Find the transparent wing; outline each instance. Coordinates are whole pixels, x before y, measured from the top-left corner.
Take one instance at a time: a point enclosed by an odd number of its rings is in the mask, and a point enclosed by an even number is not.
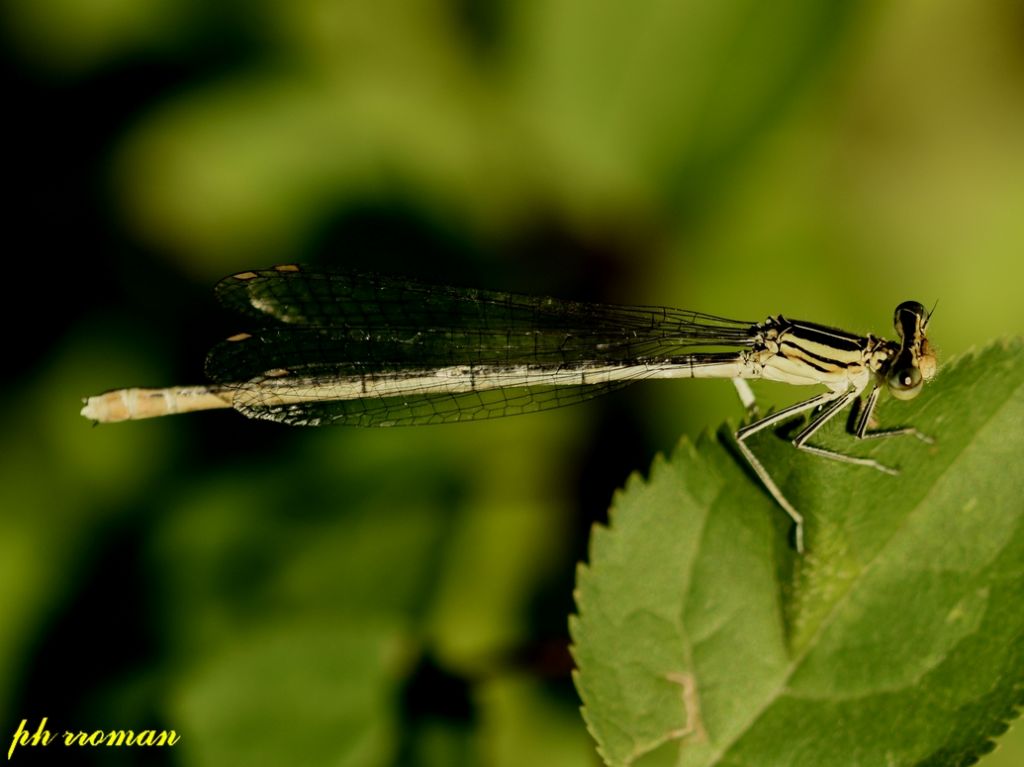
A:
[[[262,377],[340,378],[377,373],[426,370],[463,365],[512,367],[526,365],[553,370],[591,366],[628,366],[646,362],[668,362],[683,356],[680,352],[693,344],[653,331],[645,335],[626,331],[490,331],[449,328],[364,330],[297,326],[276,326],[233,337],[216,345],[206,357],[206,373],[215,382],[228,385]]]
[[[234,392],[233,405],[247,416],[293,424],[410,425],[490,418],[559,407],[590,399],[649,375],[646,364],[708,365],[731,356],[713,353],[689,354],[682,351],[699,346],[749,347],[756,341],[756,324],[660,307],[610,306],[424,284],[369,275],[307,271],[292,266],[237,274],[219,283],[216,293],[225,306],[274,323],[252,332],[239,334],[213,347],[205,363],[208,376]],[[435,370],[479,367],[488,382],[467,392],[465,377],[449,386]],[[602,383],[586,383],[586,375],[597,368],[606,376]],[[400,396],[379,383],[383,380],[402,386]],[[547,384],[548,374],[561,376],[560,385]],[[530,384],[524,384],[523,370],[529,370]],[[580,384],[568,372],[580,371]]]
[[[348,425],[371,426],[420,425],[492,418],[556,408],[588,400],[645,378],[661,368],[654,360],[648,366],[629,355],[612,357],[610,350],[626,348],[631,355],[639,344],[652,351],[662,342],[617,339],[618,343],[604,342],[596,351],[591,338],[555,345],[546,333],[519,346],[502,346],[498,357],[490,337],[454,337],[450,334],[417,333],[408,338],[392,333],[353,339],[349,330],[304,328],[274,328],[218,344],[207,359],[207,371],[218,383],[233,391],[232,405],[247,416],[296,425]],[[732,361],[735,353],[705,353],[656,358],[663,364],[698,367]],[[481,377],[473,390],[467,392],[465,374],[446,378],[445,370],[479,369]],[[597,375],[596,370],[614,380],[576,385],[576,375]],[[381,381],[402,387],[400,395],[388,395]],[[555,376],[562,377],[562,386],[545,383]],[[523,384],[524,371],[528,371],[533,383]]]
[[[239,273],[222,280],[214,291],[224,307],[265,321],[269,318],[284,324],[373,329],[392,328],[460,328],[497,331],[560,329],[571,330],[602,328],[614,330],[643,332],[659,328],[680,340],[744,343],[748,341],[755,323],[665,307],[607,305],[491,291],[425,284],[416,281],[350,272],[310,271],[295,265]]]
[[[301,426],[345,425],[362,427],[381,426],[414,426],[480,420],[535,412],[579,403],[623,387],[628,381],[580,386],[537,387],[466,392],[359,399],[325,400],[285,404],[274,401],[273,390],[262,386],[240,386],[234,398],[233,406],[248,417]]]

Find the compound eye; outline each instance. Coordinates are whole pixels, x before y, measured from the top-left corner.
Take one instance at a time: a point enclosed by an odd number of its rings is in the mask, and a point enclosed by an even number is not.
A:
[[[918,302],[914,301],[906,301],[897,306],[894,315],[894,324],[895,328],[902,338],[910,337],[906,334],[906,330],[913,328],[919,322],[923,323],[926,317],[926,311],[924,306]]]
[[[902,400],[908,400],[914,398],[921,391],[923,380],[922,374],[917,367],[907,366],[893,369],[888,375],[886,381],[889,390],[895,398]]]

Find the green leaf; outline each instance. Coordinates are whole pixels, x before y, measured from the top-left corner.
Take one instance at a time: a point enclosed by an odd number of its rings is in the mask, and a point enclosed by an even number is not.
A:
[[[791,524],[735,457],[728,429],[693,446],[684,441],[669,460],[657,459],[647,480],[634,475],[613,503],[610,528],[594,529],[589,565],[581,566],[572,632],[585,719],[607,763],[624,766],[655,750],[677,765],[970,764],[985,752],[1021,703],[1024,684],[1024,501],[1024,474],[1019,468],[1024,441],[1024,345],[1017,338],[949,363],[913,402],[886,401],[878,413],[882,425],[913,424],[936,439],[932,446],[908,436],[856,443],[833,425],[818,442],[901,467],[897,477],[800,453],[773,433],[751,445],[807,520],[807,554],[800,558],[789,547]]]

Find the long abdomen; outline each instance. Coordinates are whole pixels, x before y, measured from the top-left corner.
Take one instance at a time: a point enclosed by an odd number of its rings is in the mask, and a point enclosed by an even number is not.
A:
[[[149,418],[180,413],[231,407],[233,393],[229,389],[200,386],[183,386],[163,388],[132,388],[109,391],[86,399],[80,414],[98,423],[108,423]]]

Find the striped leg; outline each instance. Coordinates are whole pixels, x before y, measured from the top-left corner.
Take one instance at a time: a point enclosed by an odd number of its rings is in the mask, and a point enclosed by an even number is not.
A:
[[[736,433],[736,443],[746,461],[768,491],[795,524],[795,547],[800,554],[804,552],[803,535],[804,518],[788,500],[760,461],[745,442],[750,436],[782,422],[793,416],[822,405],[830,404],[838,398],[843,398],[842,393],[828,391],[801,403],[795,404],[739,429]]]
[[[864,406],[857,418],[853,433],[857,439],[874,439],[907,434],[912,435],[928,444],[934,444],[934,439],[913,427],[901,427],[877,430],[868,433],[867,429],[877,403],[881,389],[876,385],[872,390]]]

